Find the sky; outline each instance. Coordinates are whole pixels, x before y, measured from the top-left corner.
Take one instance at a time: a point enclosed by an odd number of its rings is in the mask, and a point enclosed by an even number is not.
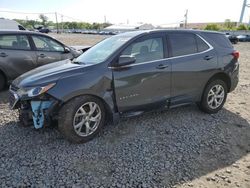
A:
[[[108,22],[116,24],[123,23],[127,23],[132,24],[141,22],[146,23],[150,23],[154,25],[175,24],[179,23],[184,20],[185,11],[188,9],[188,23],[223,22],[227,19],[234,21],[239,21],[240,14],[243,2],[243,0],[0,0],[0,17],[10,18],[11,19],[15,18],[26,19],[38,19],[38,15],[34,14],[22,14],[6,13],[1,11],[14,11],[32,13],[50,13],[57,12],[66,16],[58,15],[58,21],[74,21],[97,22],[104,22],[105,18]],[[250,12],[250,8],[246,8],[244,19],[244,22],[249,22]],[[55,21],[55,14],[46,14],[50,20]],[[248,0],[248,1],[250,5],[250,0]]]

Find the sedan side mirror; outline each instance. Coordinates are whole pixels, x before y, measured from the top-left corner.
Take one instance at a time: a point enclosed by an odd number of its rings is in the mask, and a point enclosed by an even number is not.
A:
[[[64,52],[65,53],[70,53],[72,51],[67,47],[65,47]]]
[[[124,66],[129,65],[135,62],[136,60],[136,58],[132,56],[126,55],[121,55],[119,58],[119,63],[118,61],[119,66]]]

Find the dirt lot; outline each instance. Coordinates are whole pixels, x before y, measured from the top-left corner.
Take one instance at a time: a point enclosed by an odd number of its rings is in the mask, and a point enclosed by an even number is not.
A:
[[[32,186],[36,187],[61,186],[90,187],[206,187],[210,188],[219,187],[237,187],[250,188],[250,65],[250,43],[240,43],[234,47],[240,51],[240,81],[236,90],[229,94],[225,107],[218,114],[210,115],[200,112],[195,105],[179,108],[164,112],[156,112],[125,120],[116,125],[107,125],[99,136],[86,144],[78,145],[71,144],[64,140],[55,128],[48,128],[38,131],[31,128],[22,128],[17,125],[17,112],[10,111],[8,108],[7,91],[0,92],[0,187]],[[98,36],[71,34],[59,35],[53,34],[54,37],[69,45],[91,45],[101,40],[104,36]]]

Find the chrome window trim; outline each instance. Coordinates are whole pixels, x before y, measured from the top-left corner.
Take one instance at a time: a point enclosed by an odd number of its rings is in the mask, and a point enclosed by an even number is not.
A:
[[[180,58],[187,57],[191,56],[196,55],[202,54],[210,51],[214,49],[214,47],[207,41],[201,36],[198,34],[194,34],[207,44],[209,48],[208,49],[203,51],[190,54],[178,56],[165,58],[151,61],[138,63],[133,64],[129,65],[122,66],[116,67],[111,66],[111,67],[109,66],[108,68],[112,69],[116,69],[123,68],[131,67],[139,65],[147,64],[156,62],[164,60],[168,60]]]

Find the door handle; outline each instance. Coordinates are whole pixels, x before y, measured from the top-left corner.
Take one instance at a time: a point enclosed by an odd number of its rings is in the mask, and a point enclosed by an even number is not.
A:
[[[39,57],[43,58],[47,56],[44,54],[39,54],[38,57]]]
[[[159,65],[155,67],[158,69],[164,69],[168,67],[170,65],[159,64]]]
[[[0,57],[7,57],[8,55],[6,53],[2,52],[1,54],[0,52]]]
[[[213,56],[208,55],[204,57],[204,60],[208,60],[206,61],[213,59],[215,57]]]

